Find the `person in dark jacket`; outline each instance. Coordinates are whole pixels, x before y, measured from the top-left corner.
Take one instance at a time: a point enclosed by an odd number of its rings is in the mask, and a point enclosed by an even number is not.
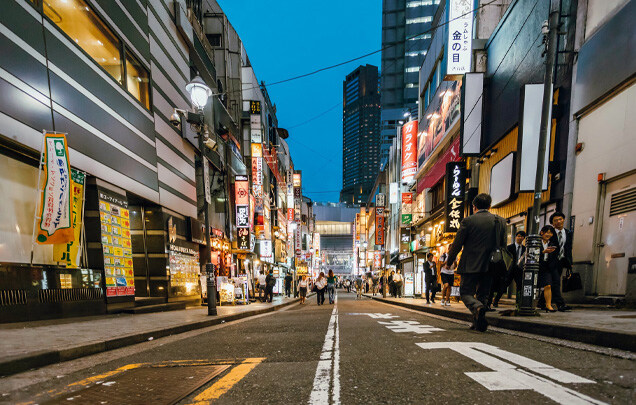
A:
[[[500,299],[514,279],[515,282],[517,294],[520,298],[522,275],[523,270],[519,264],[520,260],[524,256],[526,247],[522,244],[526,237],[526,233],[523,231],[517,231],[515,237],[515,242],[507,246],[507,249],[513,258],[513,262],[509,270],[500,284],[496,286],[497,288],[490,292],[489,304],[490,303],[494,294],[496,294],[494,297],[493,307],[497,308]]]
[[[557,256],[558,262],[553,271],[552,282],[553,301],[559,311],[568,311],[572,309],[565,302],[561,294],[561,278],[563,274],[563,269],[571,270],[573,261],[572,257],[573,237],[573,231],[564,228],[565,216],[562,212],[554,212],[550,218],[550,222],[554,228],[555,232],[550,242],[551,245],[557,246]]]
[[[427,304],[431,303],[429,302],[435,303],[435,290],[437,282],[437,268],[436,264],[433,260],[434,256],[432,253],[427,253],[427,260],[424,264],[425,288],[425,295]]]
[[[276,280],[273,274],[273,270],[270,270],[266,277],[265,284],[265,300],[268,302],[272,302],[273,296],[273,291],[274,287],[276,284]]]
[[[455,261],[461,250],[463,252],[456,272],[461,275],[460,294],[462,301],[473,314],[474,325],[470,328],[486,332],[488,324],[485,317],[486,305],[492,282],[490,269],[491,265],[490,259],[494,249],[500,247],[505,249],[505,220],[500,217],[489,212],[492,200],[489,194],[481,193],[476,196],[472,202],[474,214],[464,219],[449,250],[445,266]],[[496,240],[496,232],[499,232],[499,240]]]
[[[284,281],[285,283],[285,293],[288,298],[291,296],[291,292],[292,286],[293,277],[289,272],[285,277]]]
[[[554,235],[554,228],[550,225],[546,225],[541,229],[540,233],[542,240],[542,247],[540,259],[540,264],[537,283],[537,288],[543,288],[543,294],[545,302],[545,312],[556,312],[557,310],[552,307],[552,289],[553,281],[552,279],[555,274],[558,263],[558,246],[551,243],[551,239]]]

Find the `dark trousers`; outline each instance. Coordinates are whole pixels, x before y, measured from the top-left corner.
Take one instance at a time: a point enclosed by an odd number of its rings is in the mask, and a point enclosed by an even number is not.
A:
[[[431,299],[434,303],[435,301],[436,285],[436,278],[432,275],[425,275],[425,296],[428,303]]]
[[[502,284],[500,290],[496,291],[496,295],[494,299],[494,304],[497,305],[499,301],[507,289],[511,284],[514,280],[518,297],[521,293],[522,274],[523,272],[521,268],[517,266],[513,266],[507,274]]]
[[[273,287],[269,287],[269,286],[265,288],[265,300],[268,302],[272,302],[273,296]]]
[[[462,301],[466,307],[474,313],[480,308],[486,306],[492,283],[492,276],[491,272],[485,272],[481,273],[467,273],[461,274],[460,295]]]
[[[317,301],[318,305],[320,305],[324,304],[325,298],[325,288],[321,289],[317,289]]]
[[[290,297],[291,293],[291,284],[287,285],[285,285],[285,293],[287,297]]]
[[[395,282],[395,296],[398,297],[402,298],[402,286],[403,282],[401,281],[397,282]]]
[[[492,278],[492,283],[490,292],[488,297],[487,306],[490,307],[496,294],[497,294],[497,298],[494,300],[496,305],[498,305],[499,300],[503,294],[504,291],[507,287],[506,281],[508,273],[503,269],[498,269],[493,271]]]

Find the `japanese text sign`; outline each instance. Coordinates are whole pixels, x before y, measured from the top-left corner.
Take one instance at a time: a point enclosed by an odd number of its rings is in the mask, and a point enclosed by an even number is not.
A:
[[[407,183],[413,179],[417,171],[417,150],[418,146],[417,143],[418,121],[410,121],[402,126],[402,182]]]
[[[464,217],[465,203],[465,193],[466,173],[463,162],[449,162],[446,168],[446,207],[445,232],[457,232]]]

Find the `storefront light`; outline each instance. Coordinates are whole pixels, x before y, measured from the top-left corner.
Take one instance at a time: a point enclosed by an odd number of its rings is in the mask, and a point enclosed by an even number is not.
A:
[[[433,227],[430,227],[429,225],[428,230],[429,231],[433,231]]]

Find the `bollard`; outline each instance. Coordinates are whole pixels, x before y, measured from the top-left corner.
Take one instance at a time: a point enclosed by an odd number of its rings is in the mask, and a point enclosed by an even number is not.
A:
[[[217,316],[216,301],[216,289],[215,276],[214,265],[210,263],[206,263],[206,278],[207,292],[208,314],[210,316],[212,315]]]
[[[520,292],[521,298],[517,314],[523,316],[537,316],[539,315],[536,309],[535,295],[536,283],[539,270],[539,263],[542,247],[542,241],[540,235],[533,234],[527,236],[526,243],[526,252],[525,265],[523,270],[522,287]]]

